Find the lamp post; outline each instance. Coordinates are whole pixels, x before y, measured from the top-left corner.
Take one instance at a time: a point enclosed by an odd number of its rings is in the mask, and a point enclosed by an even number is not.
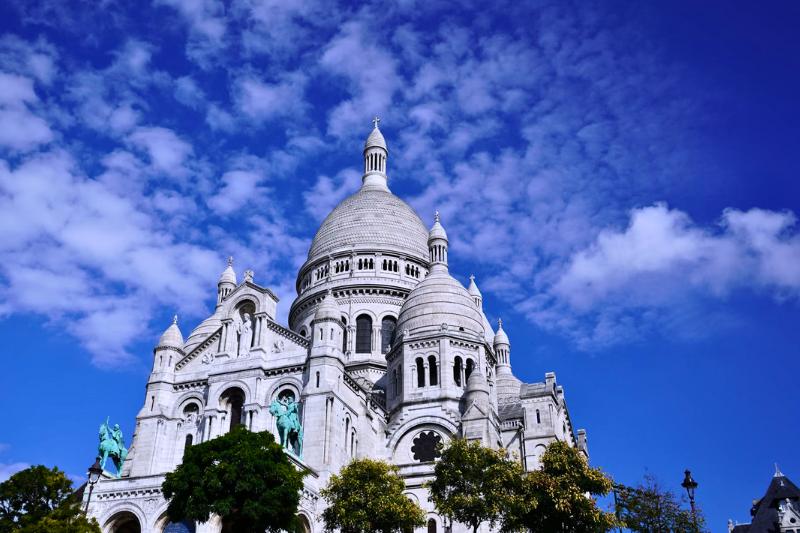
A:
[[[92,494],[94,486],[99,480],[102,475],[103,470],[100,464],[100,459],[101,458],[97,457],[93,465],[90,466],[88,470],[88,477],[89,491],[86,503],[84,512],[88,514],[88,509]]]
[[[686,491],[689,498],[694,529],[697,531],[697,519],[695,505],[695,491],[698,485],[698,483],[692,478],[690,470],[686,469],[685,472],[685,477],[681,485]]]

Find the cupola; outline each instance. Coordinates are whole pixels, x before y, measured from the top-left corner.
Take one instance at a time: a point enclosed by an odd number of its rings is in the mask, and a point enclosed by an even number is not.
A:
[[[379,128],[380,119],[376,116],[373,120],[374,128],[366,140],[363,154],[364,156],[364,168],[363,183],[364,187],[386,190],[388,190],[386,169],[387,167],[388,149],[384,137]]]
[[[173,318],[173,322],[164,332],[161,336],[156,347],[156,350],[168,348],[181,349],[184,343],[182,335],[177,323],[178,316],[176,314]]]
[[[482,294],[479,289],[475,281],[475,276],[470,274],[470,283],[468,288],[468,292],[475,302],[477,307],[482,310]]]
[[[227,266],[222,273],[218,282],[218,296],[217,305],[220,305],[222,302],[238,285],[235,273],[233,269],[233,257],[229,257],[228,260]]]

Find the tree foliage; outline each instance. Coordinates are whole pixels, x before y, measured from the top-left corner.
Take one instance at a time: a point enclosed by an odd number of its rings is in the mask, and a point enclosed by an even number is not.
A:
[[[425,524],[425,513],[418,505],[403,494],[405,483],[399,475],[396,467],[380,460],[361,459],[353,461],[342,469],[339,474],[331,477],[326,487],[321,492],[322,497],[329,503],[329,507],[322,513],[327,531],[339,530],[343,533],[351,533],[380,532],[387,533],[410,530]]]
[[[691,511],[685,507],[685,498],[680,498],[673,492],[663,488],[654,476],[647,474],[638,486],[634,487],[618,486],[616,500],[617,513],[625,527],[634,532],[651,533],[698,533],[705,530],[705,522],[701,512],[697,509],[696,516],[697,522],[696,527]]]
[[[214,514],[221,517],[226,529],[244,533],[294,529],[304,473],[297,470],[270,432],[252,433],[241,425],[224,435],[186,449],[182,464],[173,472],[167,474],[162,489],[166,498],[170,500],[167,511],[170,521],[177,522],[185,520],[205,522]]]
[[[469,525],[475,532],[481,523],[487,522],[492,526],[499,520],[513,494],[514,489],[519,486],[521,467],[517,462],[507,459],[503,450],[494,450],[484,447],[479,442],[468,442],[463,439],[454,439],[443,451],[434,468],[435,478],[429,483],[430,497],[440,514],[448,518]]]
[[[503,529],[507,531],[529,530],[535,533],[559,532],[564,533],[584,533],[608,531],[616,525],[615,516],[599,508],[592,496],[601,496],[609,493],[613,482],[599,469],[590,467],[584,456],[576,449],[563,442],[554,442],[548,446],[541,458],[541,469],[529,473],[522,477],[519,487],[509,502],[508,510],[503,519]]]
[[[72,483],[60,469],[37,465],[18,472],[0,485],[0,533],[13,531],[23,533],[99,533],[100,529],[95,519],[87,519],[81,509],[80,498],[72,493]]]

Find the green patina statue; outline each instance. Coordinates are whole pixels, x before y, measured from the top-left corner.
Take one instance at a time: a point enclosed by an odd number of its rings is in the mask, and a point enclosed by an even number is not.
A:
[[[120,478],[122,467],[128,452],[124,445],[124,440],[122,432],[118,424],[114,425],[113,430],[109,426],[109,418],[100,426],[99,433],[99,438],[98,457],[100,461],[101,468],[104,468],[108,458],[111,457],[116,469],[116,477]]]
[[[302,459],[303,431],[298,414],[299,403],[295,402],[293,398],[286,396],[273,401],[270,405],[269,412],[277,418],[276,424],[278,431],[281,445],[298,457]]]

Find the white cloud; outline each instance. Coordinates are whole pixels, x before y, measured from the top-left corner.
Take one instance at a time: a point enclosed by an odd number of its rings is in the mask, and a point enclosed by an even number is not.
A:
[[[6,481],[8,479],[14,474],[31,466],[30,464],[21,462],[15,462],[13,463],[0,463],[0,482]]]
[[[186,172],[185,163],[187,158],[193,153],[192,145],[179,137],[170,129],[159,127],[139,127],[130,134],[128,138],[133,145],[144,150],[148,154],[151,164],[156,171],[160,171],[172,176],[183,176]]]
[[[221,178],[222,186],[213,197],[209,198],[207,203],[211,209],[219,215],[226,216],[242,208],[249,202],[257,202],[267,193],[268,189],[260,185],[264,180],[264,176],[259,172],[244,170],[233,170],[225,173]]]
[[[400,79],[396,72],[396,63],[394,57],[384,48],[379,45],[381,38],[380,32],[370,32],[367,23],[360,21],[351,21],[343,25],[339,34],[327,45],[319,63],[333,74],[344,77],[352,96],[335,106],[330,113],[328,123],[328,134],[339,137],[348,137],[364,130],[364,125],[373,114],[384,114],[388,111],[395,92],[400,87]]]
[[[209,61],[225,46],[225,39],[227,22],[224,15],[225,7],[223,3],[217,0],[156,0],[156,4],[172,7],[181,15],[188,25],[190,31],[186,46],[187,56],[203,67],[208,66]]]
[[[237,106],[241,113],[255,120],[263,120],[267,121],[278,117],[295,116],[295,118],[303,112],[304,104],[303,96],[306,77],[299,72],[286,75],[279,83],[267,83],[253,77],[243,77],[237,81]]]
[[[5,146],[14,150],[28,151],[51,141],[54,135],[47,122],[30,111],[29,105],[38,102],[31,78],[0,72],[0,146]]]

